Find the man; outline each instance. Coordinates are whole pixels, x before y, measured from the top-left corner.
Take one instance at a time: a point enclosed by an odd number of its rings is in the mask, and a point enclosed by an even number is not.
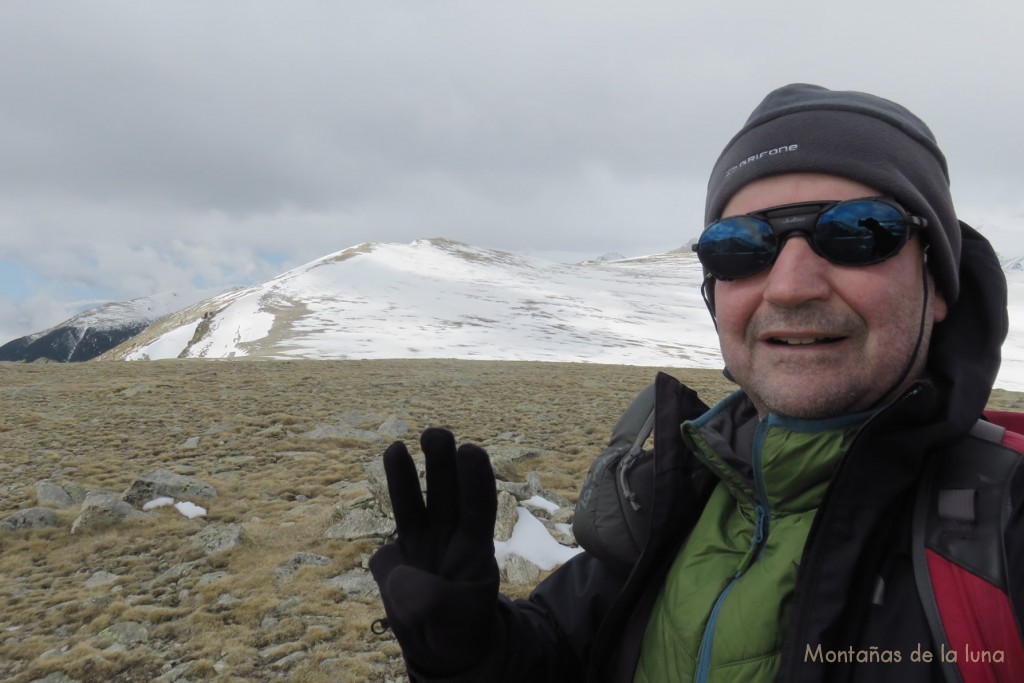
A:
[[[650,527],[646,545],[629,567],[605,560],[601,547],[591,547],[555,572],[523,602],[500,598],[493,554],[494,491],[486,453],[441,430],[427,430],[420,441],[428,463],[426,505],[405,446],[396,442],[383,454],[399,533],[370,563],[413,680],[462,681],[936,681],[975,670],[969,663],[949,664],[930,632],[931,605],[919,591],[911,536],[916,492],[944,448],[963,441],[981,415],[999,366],[999,350],[1007,331],[1005,281],[988,241],[956,219],[945,160],[926,124],[903,107],[875,96],[796,84],[769,93],[721,154],[709,181],[704,232],[696,248],[707,275],[703,290],[718,331],[727,373],[741,389],[694,420],[671,419],[685,389],[665,376],[658,377],[658,424],[651,472],[653,492],[642,508]],[[1024,652],[1020,634],[1024,609],[1024,470],[1014,458],[995,548],[1004,548],[1005,581],[990,609],[969,614],[973,626],[1000,639],[985,680],[1024,680]]]

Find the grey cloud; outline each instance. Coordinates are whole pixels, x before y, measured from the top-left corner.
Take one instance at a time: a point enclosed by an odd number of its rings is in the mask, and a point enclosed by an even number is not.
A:
[[[613,250],[630,254],[677,247],[698,231],[706,174],[719,151],[764,93],[780,84],[799,80],[872,91],[905,103],[931,123],[950,159],[958,202],[1012,215],[1022,179],[1017,160],[1024,152],[1016,118],[1024,106],[1016,78],[1015,32],[1024,11],[1015,5],[992,10],[931,8],[926,30],[918,11],[873,0],[838,15],[812,0],[781,0],[773,4],[646,2],[482,3],[448,0],[413,2],[148,2],[101,0],[88,3],[0,3],[0,259],[14,259],[76,286],[99,287],[126,299],[195,280],[229,282],[259,278],[365,240],[401,241],[437,234],[498,249],[578,252],[582,258]]]

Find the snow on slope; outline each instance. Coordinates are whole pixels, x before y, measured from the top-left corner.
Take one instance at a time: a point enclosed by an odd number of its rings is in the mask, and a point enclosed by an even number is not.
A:
[[[229,358],[451,358],[588,362],[677,367],[721,367],[717,338],[699,291],[701,269],[693,253],[685,251],[623,260],[560,264],[435,238],[406,244],[365,244],[332,254],[290,271],[270,281],[204,301],[149,329],[113,356],[132,360],[186,357]],[[1011,329],[997,386],[1024,391],[1024,271],[1009,271]]]
[[[285,273],[266,283],[218,297],[193,308],[176,326],[123,356],[131,360],[175,357],[354,358],[450,357],[501,360],[543,360],[714,367],[720,365],[716,339],[699,293],[700,267],[691,253],[677,253],[611,262],[559,264],[437,239],[403,244],[366,244],[336,253]]]
[[[28,339],[37,339],[60,327],[103,329],[120,328],[132,323],[150,323],[214,294],[214,290],[197,290],[182,292],[168,292],[121,302],[108,302],[85,311],[51,328],[28,335]]]

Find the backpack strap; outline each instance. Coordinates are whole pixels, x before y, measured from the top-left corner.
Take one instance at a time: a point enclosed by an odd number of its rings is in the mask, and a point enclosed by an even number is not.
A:
[[[614,426],[609,444],[593,462],[579,494],[572,525],[572,530],[578,544],[593,555],[626,571],[636,562],[648,541],[656,476],[652,449],[644,448],[658,424],[677,433],[682,422],[703,414],[708,408],[692,390],[665,373],[658,373],[656,379],[636,396]],[[673,457],[684,457],[676,448],[662,445],[663,462],[669,463]],[[655,436],[655,440],[668,441],[664,432],[661,437]]]
[[[633,520],[642,504],[643,492],[638,493],[624,478],[628,468],[623,468],[624,461],[629,467],[641,457],[645,443],[653,431],[655,419],[656,387],[653,383],[639,392],[614,426],[609,444],[593,462],[579,494],[574,516],[572,530],[577,542],[592,554],[602,559],[628,568],[639,554],[647,537]]]
[[[927,466],[916,495],[912,532],[912,556],[916,583],[945,680],[951,683],[1024,681],[1024,646],[1007,592],[1006,560],[1003,539],[1010,503],[1008,485],[1013,471],[1022,461],[1019,453],[1001,445],[1004,429],[980,420],[969,435],[933,457]]]
[[[974,425],[970,431],[970,435],[993,443],[1000,444],[1003,440],[1007,430],[1004,426],[985,420],[978,420]]]

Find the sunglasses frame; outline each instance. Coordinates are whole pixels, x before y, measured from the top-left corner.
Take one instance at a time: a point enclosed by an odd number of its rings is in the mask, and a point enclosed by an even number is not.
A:
[[[916,232],[925,229],[929,223],[926,218],[911,214],[892,197],[884,196],[874,196],[835,201],[813,201],[780,205],[755,212],[722,218],[708,225],[696,243],[692,245],[692,250],[700,255],[701,240],[711,228],[725,221],[740,218],[754,219],[768,226],[776,240],[774,253],[763,266],[749,273],[728,277],[723,277],[712,272],[705,266],[709,278],[720,280],[735,280],[754,276],[772,267],[788,238],[794,235],[803,235],[814,253],[833,264],[850,267],[857,267],[877,264],[897,255]],[[891,253],[879,258],[855,264],[837,262],[821,251],[817,243],[817,229],[821,216],[839,205],[854,202],[877,202],[897,210],[907,227],[905,238]]]

